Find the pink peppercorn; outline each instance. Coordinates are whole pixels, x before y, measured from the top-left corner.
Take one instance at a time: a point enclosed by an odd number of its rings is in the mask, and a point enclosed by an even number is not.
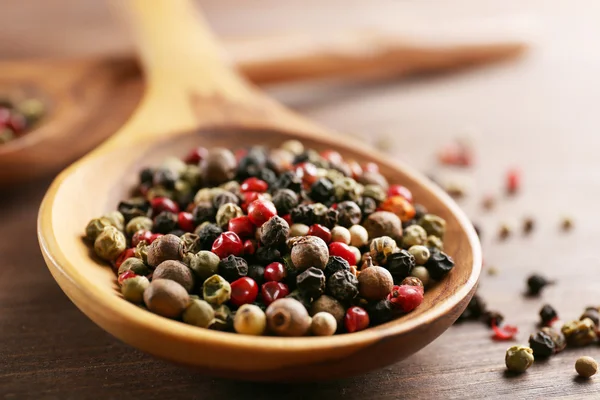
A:
[[[126,259],[133,257],[135,257],[134,248],[128,248],[122,252],[114,262],[114,265],[116,269],[117,270]]]
[[[277,211],[274,205],[271,201],[259,199],[254,201],[248,205],[248,217],[256,226],[260,227],[268,220],[273,216],[277,215]]]
[[[149,244],[153,243],[157,238],[158,240],[158,238],[163,236],[163,234],[159,233],[154,233],[156,234],[152,234],[148,243]]]
[[[207,149],[203,147],[197,147],[189,152],[185,158],[184,157],[184,162],[188,164],[199,164],[202,159],[204,159],[208,153]]]
[[[316,236],[320,238],[327,243],[331,242],[332,234],[331,236],[331,231],[326,227],[322,225],[318,224],[313,224],[309,229],[308,235],[312,236]]]
[[[166,197],[156,197],[151,200],[151,205],[154,215],[158,215],[161,211],[168,211],[174,213],[178,213],[179,209],[178,205],[172,200]]]
[[[214,241],[211,251],[222,259],[226,258],[230,255],[239,256],[243,251],[243,245],[239,237],[233,232],[224,232]]]
[[[250,177],[243,182],[240,187],[241,192],[255,192],[262,193],[267,191],[268,187],[268,183],[255,177]]]
[[[346,312],[344,319],[344,325],[347,331],[351,333],[363,330],[368,327],[370,322],[369,317],[366,311],[362,307],[354,306],[349,308]]]
[[[288,286],[280,282],[272,281],[263,284],[261,288],[261,293],[263,301],[267,306],[276,300],[285,297],[289,294]]]
[[[256,228],[248,216],[243,216],[239,217],[233,218],[228,222],[228,230],[234,232],[240,237],[253,237],[255,233]]]
[[[121,286],[126,279],[132,278],[138,276],[137,274],[130,270],[124,272],[118,276],[118,284]]]
[[[258,294],[258,286],[254,280],[248,277],[243,277],[238,279],[231,283],[231,294],[230,301],[233,305],[238,306],[245,304],[253,303],[255,301]]]
[[[190,232],[194,231],[195,227],[194,219],[192,214],[188,212],[180,212],[178,215],[178,225],[180,229],[186,232]]]
[[[400,196],[409,202],[413,203],[413,198],[412,193],[409,189],[404,186],[400,185],[391,185],[388,190],[387,195],[388,197],[399,196]]]
[[[509,194],[513,194],[517,192],[520,188],[521,184],[521,174],[519,170],[515,168],[512,168],[514,169],[510,169],[507,173],[506,180],[506,189]]]
[[[406,313],[412,311],[416,308],[422,303],[424,295],[423,288],[415,286],[407,285],[403,285],[397,286],[396,284],[388,296],[388,300],[396,307],[402,311]]]
[[[142,241],[149,245],[152,237],[152,232],[145,230],[139,230],[132,236],[132,240],[131,241],[132,247],[136,247]]]
[[[243,242],[243,251],[244,255],[253,255],[256,251],[257,246],[255,241],[248,239]]]
[[[264,277],[265,281],[274,281],[278,282],[283,280],[286,276],[286,272],[285,268],[283,264],[278,262],[273,262],[266,266],[264,272]]]
[[[352,251],[348,245],[342,242],[333,242],[329,244],[329,256],[338,256],[346,260],[351,266],[356,264],[357,261],[355,253]]]

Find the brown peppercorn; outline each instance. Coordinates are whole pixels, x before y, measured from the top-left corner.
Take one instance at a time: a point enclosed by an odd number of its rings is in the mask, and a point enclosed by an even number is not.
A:
[[[172,260],[166,260],[157,266],[153,273],[153,279],[167,279],[175,281],[182,285],[189,294],[194,286],[194,276],[191,270],[184,264],[178,261]]]
[[[320,312],[325,312],[329,313],[334,316],[338,325],[342,324],[345,314],[345,309],[343,305],[337,300],[330,296],[326,295],[322,295],[311,304],[310,314],[313,316]]]
[[[314,236],[302,236],[304,237],[293,238],[296,239],[291,250],[291,259],[293,264],[297,270],[302,271],[308,268],[313,267],[323,270],[328,262],[329,256],[329,251],[327,245],[321,238]]]
[[[393,285],[393,279],[389,271],[382,267],[378,266],[373,266],[362,270],[358,277],[358,281],[359,295],[368,300],[382,300],[392,291]]]
[[[149,286],[144,292],[144,302],[149,310],[155,313],[168,318],[176,318],[180,316],[187,307],[189,300],[188,292],[178,283],[174,281],[165,279],[153,279]]]
[[[311,320],[305,307],[297,300],[290,298],[281,298],[270,304],[266,310],[267,324],[269,331],[279,336],[289,336],[287,337],[303,336],[307,333],[311,325]]]
[[[387,211],[377,211],[370,215],[365,221],[363,225],[366,230],[367,230],[369,238],[375,238],[383,236],[389,236],[397,242],[400,242],[402,238],[402,225],[399,217],[392,213]]]
[[[171,234],[167,234],[156,239],[147,249],[147,261],[150,266],[155,267],[164,261],[169,260],[183,260],[183,245],[181,239],[175,235]]]
[[[207,155],[202,161],[201,165],[203,181],[209,185],[218,185],[227,182],[234,178],[237,165],[236,159],[233,153],[228,149],[216,147],[210,150]]]

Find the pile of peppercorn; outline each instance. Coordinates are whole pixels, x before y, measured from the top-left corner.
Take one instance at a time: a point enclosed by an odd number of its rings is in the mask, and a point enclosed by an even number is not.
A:
[[[43,115],[45,111],[45,106],[43,102],[35,98],[30,98],[20,101],[16,101],[6,98],[0,98],[0,144],[4,144],[25,134]]]
[[[124,298],[159,315],[201,327],[255,335],[270,334],[282,336],[324,335],[358,331],[390,320],[413,310],[422,303],[425,288],[444,277],[454,266],[452,259],[442,251],[446,222],[413,201],[411,191],[400,185],[390,185],[374,163],[361,165],[353,161],[345,161],[338,152],[306,150],[300,141],[287,141],[278,149],[254,147],[234,153],[224,148],[194,149],[185,159],[169,158],[161,166],[142,170],[133,197],[118,204],[118,210],[92,220],[86,228],[86,237],[99,257],[112,263]]]

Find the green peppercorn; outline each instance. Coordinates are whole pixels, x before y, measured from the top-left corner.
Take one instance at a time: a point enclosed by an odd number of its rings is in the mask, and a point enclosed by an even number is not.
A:
[[[296,284],[298,289],[304,294],[309,297],[314,298],[318,297],[324,293],[326,284],[326,279],[323,270],[314,267],[310,267],[296,277]]]
[[[362,298],[372,301],[385,299],[387,295],[391,292],[394,284],[392,276],[388,270],[379,266],[373,266],[363,269],[358,277],[358,284],[359,294]]]
[[[293,264],[299,271],[303,271],[308,268],[313,267],[324,269],[329,259],[329,251],[327,245],[321,238],[314,236],[306,236],[297,238],[291,250],[291,260]]]
[[[205,300],[214,306],[218,306],[230,300],[231,288],[230,283],[220,276],[215,274],[204,281],[203,286],[203,296]]]
[[[440,217],[432,214],[426,214],[417,222],[427,233],[427,235],[432,235],[437,237],[443,239],[445,233],[446,227],[446,221]]]
[[[217,273],[219,268],[220,258],[215,254],[210,251],[202,250],[196,254],[192,254],[189,260],[189,267],[196,275],[202,282],[209,277]]]
[[[134,250],[134,256],[139,259],[145,264],[148,265],[148,261],[147,256],[149,244],[148,246],[145,241],[141,241],[136,247]]]
[[[427,286],[430,282],[430,280],[431,280],[429,271],[425,267],[421,266],[417,266],[411,270],[411,277],[417,278],[421,281],[423,286]]]
[[[193,254],[201,251],[201,244],[199,238],[199,236],[193,233],[187,232],[180,237],[182,244],[184,253],[191,253]]]
[[[361,186],[353,179],[348,177],[344,177],[333,182],[334,186],[334,195],[335,199],[339,202],[346,200],[350,200],[355,201],[359,199],[361,194]]]
[[[396,251],[397,247],[395,240],[388,236],[382,236],[376,238],[371,241],[370,248],[370,255],[377,263],[381,264],[385,264],[387,261],[389,256]]]
[[[260,232],[260,241],[266,246],[279,246],[285,243],[290,231],[290,228],[287,222],[282,218],[276,215],[275,215],[262,225]]]
[[[199,299],[192,299],[189,303],[183,314],[183,321],[188,324],[204,328],[208,328],[214,321],[215,313],[211,305],[207,302],[203,300]]]
[[[600,323],[600,314],[597,308],[593,307],[587,307],[585,311],[580,318],[580,320],[587,318],[591,319],[594,323],[595,326],[598,327]]]
[[[135,217],[128,222],[125,229],[125,233],[130,237],[135,233],[140,230],[144,230],[151,231],[153,227],[153,220],[145,216],[139,216]]]
[[[584,318],[583,320],[577,320],[569,322],[562,326],[561,331],[564,335],[568,345],[580,347],[581,346],[585,346],[594,342],[598,339],[595,330],[595,326],[592,320],[588,318]]]
[[[160,279],[153,279],[149,286],[144,292],[143,296],[146,307],[151,311],[162,316],[169,318],[178,318],[184,311],[188,304],[189,299],[187,291],[178,283],[172,280]]]
[[[319,336],[331,336],[336,332],[337,328],[337,322],[334,316],[327,312],[319,312],[312,316],[311,329],[312,335]]]
[[[210,329],[222,331],[229,331],[233,330],[233,314],[228,306],[223,304],[214,309],[215,316],[213,322],[209,327]]]
[[[439,238],[437,236],[429,235],[426,240],[425,245],[426,247],[430,248],[439,249],[437,250],[443,251],[444,248],[443,241]]]
[[[196,165],[188,164],[185,169],[180,175],[180,179],[190,185],[190,187],[197,187],[201,182],[202,177],[201,175],[201,171],[200,167]]]
[[[134,257],[130,257],[123,262],[120,266],[118,270],[118,276],[127,271],[131,271],[137,275],[142,275],[144,276],[149,274],[150,272],[149,268],[147,267],[141,259]]]
[[[112,225],[104,228],[104,229],[97,237],[94,243],[94,249],[96,254],[101,258],[108,261],[114,261],[126,248],[126,239],[122,232],[113,226]]]
[[[424,265],[428,260],[430,256],[430,252],[428,248],[424,246],[418,245],[414,245],[409,248],[408,251],[414,257],[416,265]]]
[[[363,195],[364,197],[368,197],[373,199],[379,203],[383,202],[387,197],[387,193],[386,192],[381,186],[373,184],[367,184],[364,188]]]
[[[206,156],[202,161],[200,166],[202,170],[203,181],[207,184],[212,185],[216,185],[224,183],[230,180],[234,177],[237,165],[236,158],[230,150],[223,148],[217,148],[210,149]]]
[[[123,215],[118,211],[111,211],[103,216],[103,217],[108,219],[111,223],[111,225],[122,231],[124,230],[125,223],[125,219]]]
[[[311,304],[310,313],[313,316],[320,312],[326,312],[334,316],[338,325],[342,324],[345,314],[345,308],[339,301],[332,297],[327,295],[322,295]]]
[[[355,298],[359,294],[358,285],[358,279],[348,270],[340,270],[331,275],[327,280],[327,290],[328,294],[341,301],[349,301]]]
[[[585,378],[589,378],[597,373],[598,369],[598,363],[592,358],[588,356],[584,356],[577,359],[575,366],[576,371],[581,377]]]
[[[267,323],[265,312],[259,307],[253,304],[243,304],[238,310],[235,315],[233,323],[235,331],[238,333],[243,334],[259,336],[265,332]]]
[[[424,228],[418,225],[412,225],[407,227],[404,230],[402,243],[404,248],[409,248],[413,246],[423,245],[427,239],[427,234]]]
[[[507,350],[505,358],[506,367],[510,371],[518,373],[523,373],[533,364],[534,360],[533,350],[531,348],[524,346],[512,346]]]
[[[9,142],[15,139],[16,137],[15,133],[10,129],[8,128],[2,128],[0,131],[0,144],[4,144]]]
[[[363,226],[367,230],[369,238],[377,238],[383,236],[388,236],[396,241],[400,241],[402,238],[402,225],[399,217],[392,213],[387,211],[378,211],[373,213],[364,221]]]
[[[172,198],[174,197],[173,191],[159,185],[158,185],[151,187],[146,194],[146,198],[150,200],[161,197]]]
[[[158,238],[152,242],[152,244],[148,246],[147,253],[147,261],[150,266],[155,267],[164,261],[169,260],[175,260],[179,261],[183,259],[183,245],[180,238],[172,234],[168,234]]]
[[[175,281],[182,285],[186,290],[189,293],[194,286],[195,280],[191,270],[186,265],[179,261],[173,260],[166,260],[157,266],[153,273],[153,279],[167,279]]]
[[[98,236],[105,228],[109,226],[113,226],[112,222],[108,218],[104,217],[95,218],[90,221],[87,226],[85,230],[86,234],[85,238],[89,241],[94,242]]]
[[[287,336],[291,337],[298,336],[304,336],[310,328],[311,324],[311,320],[306,309],[301,303],[294,299],[288,298],[282,298],[276,300],[267,307],[266,313],[267,324],[269,331],[279,336]]]
[[[144,291],[149,287],[150,283],[148,279],[144,276],[136,276],[131,278],[125,279],[121,287],[121,292],[124,298],[128,301],[137,304],[141,304],[143,300]]]
[[[221,227],[222,229],[226,229],[228,224],[231,219],[243,216],[244,214],[241,208],[235,204],[231,203],[227,203],[219,207],[216,216],[216,221],[217,225]]]

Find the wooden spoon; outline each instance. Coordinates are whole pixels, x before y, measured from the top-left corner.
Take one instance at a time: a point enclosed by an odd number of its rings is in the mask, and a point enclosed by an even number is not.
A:
[[[472,224],[452,200],[424,177],[402,164],[350,138],[320,127],[280,106],[250,85],[223,63],[213,37],[197,17],[190,0],[154,0],[151,5],[145,0],[122,0],[117,3],[128,17],[137,40],[149,87],[134,115],[120,130],[101,146],[62,172],[51,185],[40,207],[38,233],[41,250],[52,274],[69,298],[98,325],[124,342],[164,359],[198,368],[204,373],[246,380],[318,380],[335,378],[363,372],[389,364],[409,356],[433,340],[451,325],[463,310],[474,292],[481,269],[481,249]],[[81,237],[85,226],[90,219],[116,207],[119,199],[126,197],[142,167],[155,164],[168,155],[183,155],[194,146],[224,146],[232,149],[252,144],[277,145],[288,139],[300,139],[310,148],[339,150],[345,157],[362,162],[378,162],[381,171],[392,182],[402,183],[412,190],[416,199],[447,220],[446,250],[455,258],[456,266],[449,276],[426,293],[424,302],[417,310],[389,323],[359,332],[328,337],[283,338],[279,337],[255,337],[202,329],[160,317],[121,299],[111,267],[95,263]]]
[[[0,61],[0,89],[22,88],[38,92],[48,102],[49,110],[37,128],[18,139],[0,146],[0,185],[26,181],[42,175],[52,173],[86,153],[107,138],[125,122],[138,104],[144,89],[137,64],[133,58],[124,57],[109,59],[12,61]],[[338,79],[404,76],[420,72],[447,71],[514,57],[525,49],[523,42],[507,40],[493,42],[478,40],[444,45],[410,42],[379,32],[347,32],[319,38],[301,34],[287,34],[271,37],[228,41],[227,49],[232,61],[244,75],[256,83],[274,83],[333,77]]]

